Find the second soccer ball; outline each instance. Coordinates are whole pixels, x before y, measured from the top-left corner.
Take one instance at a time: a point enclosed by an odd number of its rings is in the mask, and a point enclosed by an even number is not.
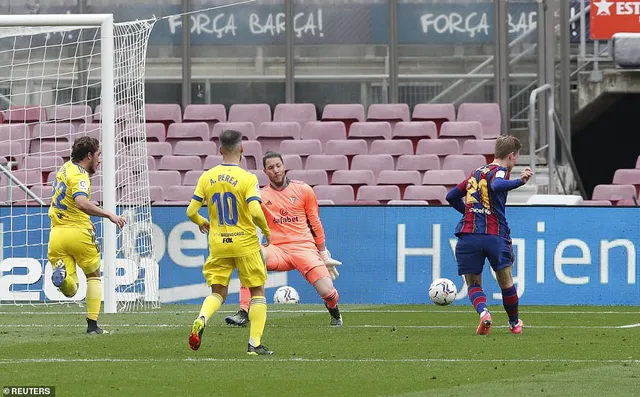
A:
[[[282,286],[276,290],[273,300],[274,304],[296,304],[300,302],[299,296],[297,292],[293,287],[287,286]]]
[[[438,305],[448,305],[452,303],[455,299],[457,294],[457,288],[454,283],[450,280],[445,278],[441,278],[434,280],[429,289],[429,295],[432,302]]]

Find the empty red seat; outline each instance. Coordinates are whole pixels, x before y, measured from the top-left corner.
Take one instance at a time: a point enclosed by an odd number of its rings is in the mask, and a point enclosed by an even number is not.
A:
[[[483,139],[482,123],[475,121],[464,122],[460,121],[458,122],[446,122],[442,124],[439,135],[440,139],[456,139],[461,147],[467,140],[474,139],[478,140]]]
[[[152,186],[160,186],[166,191],[172,186],[177,186],[182,185],[181,179],[181,175],[179,171],[172,170],[168,171],[148,171],[149,185]],[[187,184],[186,181],[185,179],[185,184]]]
[[[166,138],[166,141],[171,143],[175,147],[175,142],[188,140],[204,142],[209,141],[209,128],[207,124],[203,122],[195,122],[191,123],[173,123],[169,126]]]
[[[414,206],[425,205],[429,205],[428,201],[422,200],[391,200],[386,204],[389,205],[395,205],[400,206],[407,205]]]
[[[235,104],[230,107],[228,117],[228,121],[233,122],[251,122],[254,126],[254,130],[257,132],[262,123],[271,121],[271,110],[269,104]]]
[[[353,187],[348,185],[320,185],[313,187],[315,193],[318,200],[332,200],[336,204],[340,204],[354,200],[354,194]]]
[[[367,121],[386,121],[394,124],[403,121],[410,121],[410,112],[408,104],[395,103],[397,104],[374,104],[370,105],[367,114]]]
[[[351,166],[351,170],[372,170],[377,178],[381,171],[386,170],[394,170],[394,163],[392,155],[380,154],[378,155],[358,155],[353,158]]]
[[[333,173],[331,180],[331,185],[353,185],[356,193],[359,187],[363,185],[375,185],[376,179],[373,171],[369,170],[338,170]]]
[[[125,103],[121,104],[115,105],[114,110],[114,118],[116,123],[124,123],[126,124],[134,122],[139,122],[142,120],[136,120],[137,113],[134,105]],[[95,109],[93,120],[94,123],[101,122],[102,120],[102,112],[101,105],[97,105]],[[180,106],[176,105],[174,106],[178,106],[178,111]]]
[[[32,155],[24,157],[24,158],[19,168],[26,169],[38,169],[42,172],[51,172],[55,173],[64,163],[64,159],[59,156],[47,156]]]
[[[636,188],[636,194],[640,193],[640,169],[618,169],[615,173],[613,179],[613,184],[618,185],[634,185]]]
[[[255,174],[258,180],[259,187],[263,187],[269,184],[270,182],[268,177],[263,170],[253,170],[255,171],[250,171],[254,174]]]
[[[322,185],[328,185],[328,176],[325,170],[292,170],[287,172],[288,177],[293,180],[300,180],[306,183],[311,186]]]
[[[10,123],[27,123],[27,124],[43,122],[47,120],[47,115],[45,109],[41,107],[37,106],[10,106],[9,109],[5,110],[4,113],[5,122]]]
[[[439,130],[442,124],[447,121],[455,121],[455,108],[453,104],[417,104],[414,108],[412,116],[412,120],[417,121],[429,121],[434,122],[438,130]]]
[[[369,154],[388,154],[397,157],[401,155],[413,155],[413,146],[412,142],[408,139],[400,139],[398,140],[379,140],[372,142],[369,152]]]
[[[427,201],[430,205],[437,204],[447,204],[446,200],[447,190],[444,186],[409,186],[405,189],[403,200],[422,200]]]
[[[324,153],[328,155],[341,155],[352,156],[362,154],[368,154],[368,149],[366,141],[361,139],[354,139],[348,140],[331,140],[326,142],[325,146]]]
[[[34,126],[31,137],[36,140],[39,139],[64,140],[69,141],[75,133],[75,128],[72,124],[66,123],[58,123],[52,124],[46,123],[42,123]]]
[[[100,142],[102,137],[101,128],[101,124],[87,124],[83,123],[79,125],[75,133],[71,138],[72,141],[82,136],[88,136],[96,139]],[[162,128],[162,141],[164,141],[164,127],[160,124],[160,128]]]
[[[307,158],[306,165],[306,169],[309,170],[319,169],[328,171],[343,170],[349,169],[348,161],[346,156],[342,155],[312,155]]]
[[[439,156],[441,167],[444,163],[444,158],[449,155],[455,154],[459,154],[460,149],[459,144],[455,139],[439,139],[435,140],[429,139],[424,139],[419,141],[416,150],[416,155],[427,154],[433,154]]]
[[[610,206],[612,205],[611,201],[607,200],[584,200],[583,203],[583,205],[588,206]]]
[[[614,203],[621,200],[627,200],[631,199],[636,196],[636,188],[632,185],[608,185],[603,184],[595,186],[592,196],[592,200],[608,200]]]
[[[39,205],[35,199],[30,195],[20,186],[14,185],[8,190],[4,187],[0,189],[1,190],[5,190],[7,196],[10,194],[10,200],[14,203],[13,206],[32,205]],[[47,185],[35,185],[28,188],[34,195],[44,201],[45,205],[49,205],[52,194],[52,187]],[[7,201],[9,197],[6,197]]]
[[[215,141],[219,140],[219,136],[226,130],[234,130],[242,133],[244,140],[256,140],[256,131],[253,123],[249,122],[219,122],[214,125],[211,134],[210,139]]]
[[[625,200],[621,200],[617,201],[616,206],[635,206],[633,207],[640,205],[640,201],[631,199],[627,199]]]
[[[364,123],[358,122],[352,124],[349,134],[348,139],[362,139],[366,140],[369,146],[370,146],[373,141],[377,139],[391,139],[392,134],[391,125],[387,122],[368,122]]]
[[[165,201],[174,202],[179,202],[183,204],[188,204],[191,200],[192,197],[195,190],[195,186],[172,186],[164,191],[165,195]]]
[[[426,155],[403,155],[398,158],[396,166],[396,170],[402,171],[403,170],[410,170],[423,171],[435,169],[436,170],[440,169],[440,161],[437,155],[424,154]]]
[[[497,138],[501,133],[501,114],[499,106],[494,103],[462,103],[458,110],[457,121],[479,121],[482,125],[483,135],[484,139],[490,139]]]
[[[187,171],[184,176],[183,185],[193,186],[197,186],[198,181],[200,177],[205,171],[203,170],[190,170],[192,171]],[[172,171],[163,171],[166,172],[174,172]],[[179,174],[178,172],[178,176],[180,176]]]
[[[166,131],[165,126],[161,123],[146,123],[145,126],[146,138],[148,142],[152,140],[160,142],[166,142]]]
[[[389,170],[385,170],[380,172],[377,181],[377,185],[396,185],[401,186],[401,189],[409,185],[421,185],[422,181],[422,177],[418,171],[404,170],[406,171]]]
[[[275,106],[273,121],[280,122],[297,122],[302,127],[308,122],[317,120],[317,115],[315,105],[311,103],[282,103]]]
[[[464,181],[467,176],[462,170],[456,169],[458,170],[430,170],[426,171],[423,177],[422,185],[443,185],[449,188],[457,185],[461,182]]]
[[[146,195],[142,195],[137,187],[133,186],[126,186],[117,192],[119,203],[126,204],[143,204],[146,200]],[[164,203],[164,189],[159,186],[149,186],[149,197],[151,202],[157,202]],[[94,199],[93,195],[94,196],[92,191],[92,200]]]
[[[370,200],[375,200],[380,202],[385,203],[391,200],[397,200],[401,199],[401,195],[400,190],[397,186],[363,186],[358,189],[357,197],[357,201]]]
[[[636,163],[635,169],[640,169],[640,156],[638,156]]]
[[[19,169],[21,170],[16,170],[11,173],[15,176],[19,181],[28,186],[38,185],[39,184],[43,184],[43,179],[42,172],[37,169]]]
[[[309,140],[285,140],[280,143],[279,153],[283,155],[288,154],[296,154],[304,157],[315,154],[322,154],[322,145],[320,141],[315,139]]]
[[[495,140],[486,140],[467,140],[463,145],[461,154],[479,154],[484,156],[486,160],[486,163],[490,163],[494,160]]]
[[[302,139],[305,140],[315,139],[320,141],[324,147],[329,140],[346,140],[347,138],[345,125],[340,122],[317,122],[310,122],[305,125],[302,132]]]
[[[164,156],[172,156],[172,149],[170,144],[166,142],[147,142],[146,145],[147,151],[147,155],[150,156],[157,162]]]
[[[323,110],[322,121],[332,121],[341,122],[348,131],[352,123],[365,121],[365,110],[363,104],[326,104]]]
[[[317,200],[317,202],[319,206],[328,205],[335,205],[335,203],[331,200],[324,199],[322,200]]]
[[[190,155],[204,157],[211,155],[218,155],[218,149],[216,143],[208,141],[209,142],[182,141],[180,141],[176,143],[172,153],[175,155],[187,156]]]
[[[191,104],[184,109],[183,122],[205,122],[209,127],[210,131],[217,122],[226,122],[227,120],[226,110],[223,104]]]
[[[168,170],[187,171],[197,169],[202,169],[202,162],[200,158],[196,156],[164,156],[159,161],[157,169],[160,170]]]
[[[394,127],[392,135],[392,139],[410,139],[413,145],[414,153],[418,143],[421,139],[438,139],[436,123],[429,121],[424,121],[422,122],[416,121],[414,122],[399,122]]]
[[[303,165],[301,157],[298,155],[293,154],[290,154],[286,155],[282,155],[282,159],[287,170],[301,170],[303,169]]]
[[[484,156],[480,155],[450,155],[445,158],[442,170],[452,170],[459,169],[464,171],[465,175],[469,175],[478,168],[486,164],[486,160]]]
[[[175,123],[181,123],[182,119],[182,113],[179,104],[145,104],[145,122],[159,122],[168,125]],[[119,118],[117,114],[117,118]]]
[[[262,169],[262,158],[264,151],[260,142],[256,141],[243,141],[242,145],[243,149],[243,156],[246,160],[246,165],[247,169]]]
[[[31,134],[27,125],[25,124],[4,124],[0,126],[0,142],[5,143],[14,143],[19,145],[23,154],[29,151],[31,139]]]
[[[44,155],[60,156],[68,159],[71,155],[71,148],[72,142],[62,141],[42,141],[40,147],[40,154]]]
[[[77,104],[70,105],[65,105],[55,106],[49,119],[58,122],[72,122],[76,128],[82,123],[91,123],[93,120],[93,112],[90,106]]]
[[[271,151],[277,152],[279,150],[280,144],[283,140],[288,139],[299,140],[301,137],[301,130],[300,125],[296,122],[266,122],[261,124],[256,137],[261,144],[264,152]]]
[[[222,164],[224,158],[220,155],[210,155],[205,158],[203,166],[203,169],[206,170],[210,169],[218,165]],[[240,166],[244,169],[248,169],[247,164],[246,158],[242,156]]]

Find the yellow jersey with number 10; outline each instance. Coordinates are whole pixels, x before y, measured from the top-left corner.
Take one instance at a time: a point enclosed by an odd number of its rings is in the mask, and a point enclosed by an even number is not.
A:
[[[260,188],[256,176],[236,165],[221,164],[203,173],[198,182],[192,199],[205,204],[208,208],[210,225],[209,238],[210,257],[226,258],[246,256],[260,250],[256,227],[248,209],[248,203],[256,199],[261,204]]]
[[[78,208],[75,202],[75,198],[82,195],[90,199],[90,182],[88,172],[81,166],[69,160],[59,169],[54,180],[52,201],[48,212],[51,222],[51,227],[74,227],[86,229],[90,229],[93,227],[89,216]]]

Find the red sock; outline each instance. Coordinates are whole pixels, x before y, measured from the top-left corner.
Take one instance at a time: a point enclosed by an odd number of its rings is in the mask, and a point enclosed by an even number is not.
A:
[[[338,292],[335,288],[331,288],[333,289],[328,293],[326,295],[322,296],[322,298],[326,303],[328,308],[332,309],[336,307],[338,302],[339,296]]]
[[[241,286],[240,291],[240,309],[244,310],[248,312],[250,304],[251,297],[251,293],[249,289],[245,287]]]

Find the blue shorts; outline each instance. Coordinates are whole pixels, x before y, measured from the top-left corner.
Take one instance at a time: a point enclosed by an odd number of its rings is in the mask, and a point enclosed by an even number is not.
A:
[[[497,235],[482,234],[460,233],[455,251],[456,258],[458,263],[458,275],[471,274],[481,274],[487,258],[493,270],[497,271],[506,267],[514,265],[514,257],[511,240]]]

